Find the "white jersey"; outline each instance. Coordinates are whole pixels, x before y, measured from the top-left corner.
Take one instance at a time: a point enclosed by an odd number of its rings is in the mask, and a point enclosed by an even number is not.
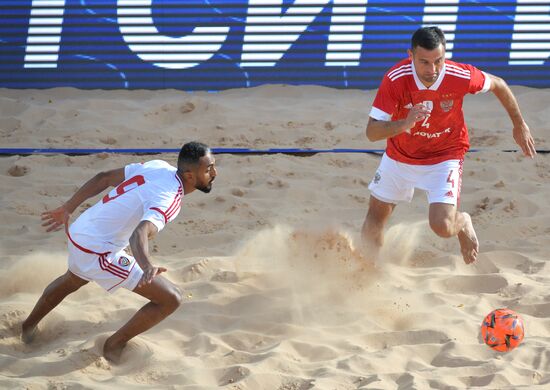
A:
[[[179,213],[183,194],[183,185],[176,173],[177,169],[162,160],[155,160],[140,164],[130,164],[125,167],[125,181],[112,190],[97,203],[82,214],[68,229],[69,238],[74,245],[85,252],[101,254],[109,252],[116,252],[128,246],[130,236],[141,221],[149,221],[155,224],[159,232],[163,229],[165,224],[175,219]]]

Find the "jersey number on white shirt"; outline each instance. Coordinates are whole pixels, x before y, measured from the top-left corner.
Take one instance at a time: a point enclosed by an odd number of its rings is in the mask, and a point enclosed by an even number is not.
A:
[[[103,200],[103,204],[107,203],[132,190],[144,184],[145,184],[145,178],[141,175],[137,175],[125,181],[120,184],[114,189],[109,193],[104,196]]]

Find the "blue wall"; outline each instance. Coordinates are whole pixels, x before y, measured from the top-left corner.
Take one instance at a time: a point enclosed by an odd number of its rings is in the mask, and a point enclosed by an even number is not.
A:
[[[405,56],[411,33],[420,26],[438,24],[449,37],[448,53],[454,61],[471,63],[487,71],[503,77],[511,84],[550,88],[550,2],[508,1],[476,1],[452,0],[442,1],[348,0],[30,0],[0,0],[0,87],[17,88],[45,88],[63,86],[112,89],[151,89],[174,88],[186,90],[219,90],[270,84],[313,84],[341,88],[372,89],[378,87],[382,75],[388,68]]]

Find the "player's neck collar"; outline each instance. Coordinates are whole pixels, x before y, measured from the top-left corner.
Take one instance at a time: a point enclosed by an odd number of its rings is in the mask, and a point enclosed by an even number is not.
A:
[[[414,63],[411,59],[411,64],[413,77],[415,81],[416,85],[419,90],[437,90],[441,84],[444,78],[446,69],[446,64],[445,62],[443,66],[441,72],[438,77],[434,84],[433,83],[430,87],[426,87],[418,77],[416,71],[414,64]]]

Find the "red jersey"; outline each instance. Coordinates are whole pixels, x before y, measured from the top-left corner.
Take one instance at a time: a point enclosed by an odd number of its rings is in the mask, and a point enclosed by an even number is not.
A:
[[[487,92],[490,87],[490,77],[472,65],[458,63],[446,60],[441,72],[435,83],[428,88],[424,86],[418,77],[411,59],[407,59],[398,63],[385,74],[374,101],[370,116],[376,120],[389,121],[405,119],[410,109],[416,104],[421,103],[431,109],[431,115],[424,120],[417,122],[414,127],[396,136],[387,139],[387,155],[393,159],[405,163],[419,165],[430,165],[452,159],[462,159],[469,148],[469,141],[462,108],[464,96],[469,93]]]

